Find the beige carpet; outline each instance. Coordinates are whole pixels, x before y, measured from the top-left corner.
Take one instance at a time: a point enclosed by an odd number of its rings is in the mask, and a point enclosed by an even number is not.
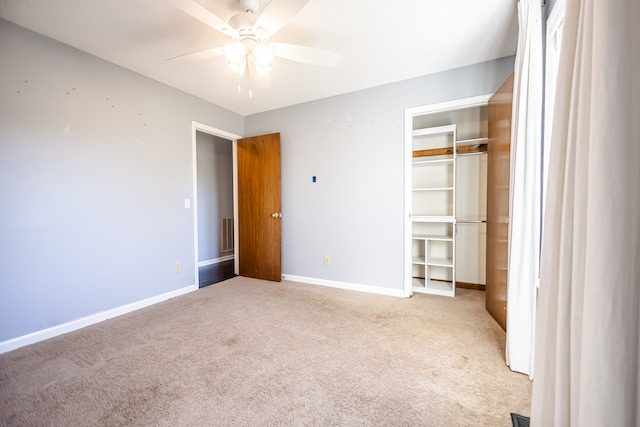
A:
[[[0,426],[54,425],[199,426],[510,426],[510,411],[528,416],[531,386],[527,376],[511,372],[504,362],[504,333],[484,310],[484,292],[463,289],[455,299],[423,295],[402,299],[290,282],[274,283],[238,277],[174,299],[52,339],[0,355]]]

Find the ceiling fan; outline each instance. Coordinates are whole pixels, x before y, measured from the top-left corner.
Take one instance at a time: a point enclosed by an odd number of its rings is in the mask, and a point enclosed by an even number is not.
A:
[[[242,77],[247,71],[251,77],[263,77],[271,72],[271,63],[274,56],[294,61],[315,65],[331,67],[338,63],[340,56],[334,53],[305,46],[268,41],[270,37],[281,29],[307,4],[309,0],[175,0],[176,6],[184,12],[214,29],[228,36],[232,39],[228,45],[203,50],[171,58],[168,60],[177,63],[200,61],[226,55],[230,68]]]

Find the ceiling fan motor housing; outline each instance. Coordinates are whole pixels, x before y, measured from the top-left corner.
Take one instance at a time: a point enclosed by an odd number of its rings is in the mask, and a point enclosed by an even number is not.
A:
[[[251,35],[255,35],[253,28],[256,18],[256,16],[251,13],[242,13],[235,15],[229,20],[229,24],[234,28],[240,37]]]
[[[259,7],[259,0],[239,0],[240,7],[242,8],[243,12],[248,13],[255,13],[258,11]]]

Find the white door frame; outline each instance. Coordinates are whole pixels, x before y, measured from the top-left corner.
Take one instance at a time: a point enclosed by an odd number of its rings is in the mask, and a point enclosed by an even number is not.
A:
[[[192,204],[194,223],[194,249],[195,281],[195,285],[199,287],[199,255],[198,247],[199,243],[198,234],[198,213],[197,178],[197,151],[196,138],[197,132],[201,132],[222,138],[230,141],[232,145],[233,190],[234,234],[234,272],[237,276],[239,270],[238,255],[238,237],[237,233],[238,227],[238,213],[237,160],[237,139],[243,138],[241,136],[194,121],[192,123],[192,151],[193,173],[193,204]]]
[[[459,109],[488,105],[489,100],[493,94],[486,94],[477,96],[454,100],[422,106],[406,108],[404,114],[405,121],[404,142],[404,216],[403,233],[404,231],[403,294],[406,298],[413,294],[412,281],[412,187],[413,121],[415,117]]]

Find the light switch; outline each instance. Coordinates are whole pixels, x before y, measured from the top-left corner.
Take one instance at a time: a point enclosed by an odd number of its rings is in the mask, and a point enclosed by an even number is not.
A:
[[[186,209],[190,209],[191,203],[190,204],[190,199],[184,199],[184,208]]]

